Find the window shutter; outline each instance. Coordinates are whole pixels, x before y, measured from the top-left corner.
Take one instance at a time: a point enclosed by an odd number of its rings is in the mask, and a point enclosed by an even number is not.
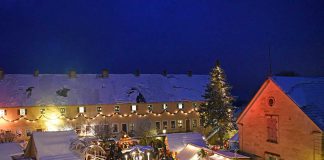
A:
[[[20,115],[20,109],[17,109],[17,115]]]
[[[27,109],[25,109],[25,115],[27,115]]]
[[[4,114],[7,115],[7,111],[5,110],[4,109]]]
[[[84,107],[84,113],[86,113],[86,107]]]
[[[77,107],[77,113],[79,113],[79,107]]]

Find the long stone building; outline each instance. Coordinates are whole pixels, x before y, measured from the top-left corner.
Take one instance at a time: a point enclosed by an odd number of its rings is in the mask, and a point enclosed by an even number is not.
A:
[[[67,74],[39,74],[36,71],[33,75],[23,74],[2,74],[0,81],[0,130],[5,131],[11,131],[17,134],[20,138],[25,139],[30,132],[37,131],[46,131],[69,130],[74,129],[80,135],[93,135],[97,127],[105,127],[110,128],[112,134],[126,133],[138,135],[145,130],[156,129],[160,134],[164,128],[168,133],[194,131],[199,130],[200,126],[199,114],[195,111],[203,100],[202,96],[208,81],[208,75],[201,75],[171,74],[167,75],[153,74],[142,74],[138,75],[130,74],[108,74],[107,70],[99,74],[77,74],[73,70]]]

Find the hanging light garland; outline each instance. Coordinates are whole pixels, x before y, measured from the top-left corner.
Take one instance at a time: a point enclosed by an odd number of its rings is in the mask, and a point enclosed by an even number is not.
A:
[[[89,117],[85,114],[81,113],[79,113],[74,117],[73,118],[65,116],[64,114],[59,115],[56,117],[52,118],[48,117],[44,114],[41,114],[38,118],[34,119],[30,119],[25,116],[21,116],[15,119],[10,120],[5,118],[4,116],[1,116],[0,119],[3,119],[4,121],[12,123],[17,122],[21,120],[25,120],[26,122],[30,122],[34,123],[38,121],[43,118],[44,119],[48,120],[59,119],[64,119],[67,121],[74,121],[80,117],[80,116],[88,120],[93,120],[99,117],[99,116],[104,117],[112,117],[117,116],[121,118],[127,117],[131,117],[134,115],[135,115],[141,118],[141,117],[145,117],[149,115],[150,114],[154,116],[161,116],[162,114],[175,115],[179,113],[186,115],[187,115],[193,112],[196,112],[197,116],[199,113],[196,111],[199,111],[195,108],[187,112],[181,109],[174,112],[173,113],[166,110],[163,111],[159,113],[149,112],[148,112],[145,114],[139,114],[136,112],[134,112],[130,114],[121,114],[116,112],[112,114],[104,114],[101,112],[97,113],[94,117]]]

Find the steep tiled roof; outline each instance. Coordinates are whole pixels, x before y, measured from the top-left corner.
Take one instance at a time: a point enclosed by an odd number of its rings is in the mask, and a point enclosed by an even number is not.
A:
[[[272,79],[290,98],[301,108],[303,112],[309,116],[315,123],[315,124],[323,130],[324,130],[324,77],[313,78],[299,77],[272,77]]]
[[[70,79],[66,74],[42,74],[35,78],[33,75],[19,74],[7,74],[0,82],[0,107],[23,106],[48,105],[75,105],[98,104],[134,103],[139,99],[146,102],[165,102],[184,101],[188,100],[193,101],[198,101],[203,100],[202,95],[204,92],[208,79],[208,75],[194,75],[190,76],[183,74],[172,74],[165,76],[158,74],[142,74],[139,76],[135,76],[132,74],[110,74],[108,78],[101,78],[95,74],[83,74],[77,75],[77,78]]]

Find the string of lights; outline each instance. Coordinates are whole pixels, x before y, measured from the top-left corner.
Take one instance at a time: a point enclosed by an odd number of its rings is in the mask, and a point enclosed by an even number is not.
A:
[[[104,117],[110,117],[117,116],[122,118],[123,117],[131,117],[135,115],[136,116],[141,117],[145,117],[149,115],[150,114],[154,116],[161,116],[162,114],[175,115],[179,113],[186,115],[187,115],[193,112],[197,112],[198,115],[197,109],[196,108],[194,109],[189,110],[191,111],[186,112],[182,110],[178,110],[172,113],[172,112],[165,110],[159,113],[149,112],[148,112],[145,114],[139,114],[136,112],[135,112],[128,114],[123,114],[116,112],[112,114],[104,114],[101,112],[97,113],[95,116],[91,117],[90,117],[83,113],[78,113],[75,117],[71,118],[72,117],[67,117],[66,115],[62,114],[55,117],[49,117],[45,115],[47,114],[41,114],[38,118],[34,119],[30,119],[25,116],[21,116],[15,119],[10,120],[5,118],[4,116],[1,116],[0,119],[2,119],[7,122],[11,122],[12,123],[17,122],[21,120],[25,120],[27,122],[36,122],[42,119],[43,118],[47,120],[62,119],[64,119],[68,121],[73,121],[79,118],[80,117],[82,117],[88,120],[93,120],[99,117],[99,116]]]

